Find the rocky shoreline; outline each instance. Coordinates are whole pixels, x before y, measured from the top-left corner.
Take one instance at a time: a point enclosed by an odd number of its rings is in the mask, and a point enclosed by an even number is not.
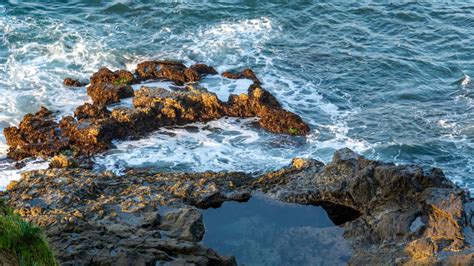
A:
[[[425,173],[421,168],[414,166],[401,166],[368,160],[347,149],[336,151],[332,162],[326,165],[315,160],[295,159],[289,167],[255,177],[244,173],[156,173],[134,170],[120,176],[81,169],[51,169],[25,173],[20,181],[14,182],[1,195],[23,218],[43,228],[46,235],[60,263],[66,265],[133,263],[144,265],[156,263],[214,265],[236,265],[235,258],[220,255],[199,243],[205,233],[200,208],[218,207],[225,201],[247,201],[253,194],[261,193],[277,200],[308,205],[320,205],[325,209],[333,222],[344,229],[344,237],[351,243],[353,254],[349,262],[354,265],[411,264],[436,264],[467,265],[473,261],[473,239],[474,202],[467,192],[457,187],[445,178],[441,170],[433,169]]]
[[[113,71],[103,68],[91,76],[87,91],[93,102],[78,106],[73,116],[65,116],[58,121],[53,112],[44,108],[35,114],[27,114],[18,127],[5,128],[4,133],[9,146],[8,157],[16,161],[31,156],[51,159],[50,169],[24,173],[18,182],[12,182],[0,196],[24,219],[42,228],[60,265],[139,265],[160,264],[236,265],[239,258],[221,255],[201,243],[205,231],[200,209],[219,207],[225,201],[245,202],[256,194],[262,194],[275,200],[323,207],[334,224],[344,229],[344,238],[349,241],[353,252],[348,263],[356,265],[417,264],[433,264],[470,265],[474,260],[474,201],[467,191],[461,189],[448,180],[440,169],[424,170],[420,167],[411,165],[396,165],[367,159],[348,149],[335,151],[332,162],[325,164],[316,160],[295,158],[288,167],[256,176],[241,172],[165,173],[134,169],[120,175],[90,170],[90,156],[108,150],[113,140],[139,138],[160,127],[215,120],[224,117],[258,117],[256,125],[270,132],[305,136],[310,129],[299,116],[283,109],[275,97],[261,87],[261,83],[251,69],[221,73],[225,78],[244,78],[252,81],[247,94],[230,95],[227,102],[220,101],[215,94],[197,85],[202,75],[216,75],[214,68],[201,64],[188,66],[174,61],[146,61],[138,65],[134,73],[124,70]],[[135,91],[130,85],[149,80],[166,80],[174,82],[176,88],[169,89],[142,87]],[[110,111],[105,106],[133,96],[133,108],[118,107]],[[67,78],[63,84],[70,86],[85,86],[83,82]]]

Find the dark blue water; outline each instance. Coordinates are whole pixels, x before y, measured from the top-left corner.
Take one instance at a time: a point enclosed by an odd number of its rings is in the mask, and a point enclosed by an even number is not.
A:
[[[331,222],[326,213],[321,207],[299,205],[272,201],[258,196],[252,198],[246,203],[227,202],[217,209],[202,210],[206,231],[203,242],[207,246],[211,247],[221,254],[235,256],[239,265],[345,265],[352,255],[349,243],[343,239],[343,228],[337,227]]]
[[[141,60],[159,58],[180,59],[187,63],[202,62],[216,66],[219,71],[246,66],[252,67],[264,83],[264,87],[276,95],[285,107],[301,115],[312,127],[311,135],[307,139],[273,135],[251,127],[248,121],[222,120],[206,125],[195,125],[199,130],[177,129],[160,131],[143,140],[117,143],[117,148],[95,160],[101,167],[118,171],[127,166],[153,166],[174,170],[232,170],[261,171],[284,166],[294,156],[313,157],[327,162],[336,148],[348,147],[375,159],[442,167],[450,179],[473,191],[474,155],[474,86],[470,79],[474,74],[474,5],[454,3],[404,3],[400,4],[358,3],[288,3],[276,1],[231,1],[222,4],[145,1],[89,1],[0,1],[0,128],[18,123],[24,113],[36,111],[41,104],[68,114],[77,105],[88,99],[83,88],[73,91],[62,86],[62,79],[68,76],[85,79],[101,66],[132,69]],[[222,95],[246,89],[245,85],[211,76],[202,82],[211,90]],[[13,179],[17,172],[3,169],[2,180]]]

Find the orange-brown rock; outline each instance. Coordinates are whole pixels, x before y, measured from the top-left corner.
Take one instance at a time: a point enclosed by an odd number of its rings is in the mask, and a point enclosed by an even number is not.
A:
[[[92,99],[94,104],[99,105],[108,105],[108,104],[120,102],[120,99],[125,98],[133,97],[134,93],[133,88],[129,85],[125,84],[121,84],[117,85],[109,83],[95,83],[87,87],[87,93]]]
[[[40,111],[34,114],[26,114],[18,127],[8,127],[3,130],[7,145],[9,146],[8,157],[14,159],[19,160],[31,156],[35,156],[46,157],[51,156],[57,153],[67,146],[67,141],[61,138],[60,132],[57,129],[58,123],[55,122],[53,114],[45,108],[41,107]]]
[[[97,105],[86,103],[85,104],[78,106],[74,112],[74,116],[78,119],[93,118],[99,118],[97,119],[103,118],[107,118],[110,116],[110,112],[105,106],[101,105]]]
[[[83,155],[90,156],[97,153],[102,152],[108,149],[113,138],[115,138],[115,134],[114,128],[117,124],[109,119],[82,119],[76,120],[71,116],[67,116],[62,118],[59,124],[59,129],[63,138],[68,141],[67,149],[73,151],[77,155]]]
[[[182,90],[172,92],[161,88],[151,88],[143,87],[136,92],[133,102],[135,108],[146,108],[148,107],[156,111],[159,120],[166,122],[166,124],[182,124],[199,121],[204,122],[217,119],[224,115],[222,104],[214,93],[211,93],[204,89],[189,86]]]
[[[236,117],[252,117],[256,116],[260,118],[258,122],[259,126],[271,132],[292,135],[304,135],[308,134],[310,129],[307,124],[303,122],[299,116],[295,114],[282,109],[276,98],[266,90],[255,84],[254,84],[249,87],[248,94],[234,95],[230,95],[229,100],[225,105],[225,109],[226,115]]]
[[[137,81],[132,73],[128,71],[124,70],[118,70],[114,72],[109,69],[104,67],[100,69],[90,77],[90,84],[92,85],[102,83],[106,83],[114,85],[127,85],[136,83]]]
[[[16,160],[31,156],[51,157],[65,150],[70,151],[76,156],[88,156],[107,150],[114,139],[136,138],[164,126],[181,125],[194,122],[206,122],[227,116],[234,117],[259,117],[257,125],[270,132],[294,135],[306,135],[310,129],[299,116],[283,109],[277,100],[272,94],[255,83],[249,87],[248,94],[230,95],[228,102],[221,102],[215,94],[197,86],[187,86],[183,88],[166,89],[143,87],[135,92],[129,84],[148,79],[165,79],[180,83],[196,81],[203,75],[216,73],[213,68],[202,64],[196,64],[188,68],[181,63],[170,61],[147,61],[137,65],[136,78],[130,72],[123,70],[112,71],[104,67],[90,77],[91,83],[87,88],[87,93],[93,99],[93,104],[86,103],[76,108],[73,116],[63,117],[59,123],[55,121],[55,117],[45,108],[34,115],[30,114],[26,115],[18,127],[10,127],[3,130],[10,149],[7,156]],[[133,97],[133,108],[115,108],[111,113],[104,105],[118,102],[125,97]],[[241,75],[247,77],[255,76],[251,70],[244,70]]]
[[[248,79],[253,81],[255,85],[260,85],[261,83],[260,81],[255,74],[250,68],[247,68],[242,71],[238,72],[234,72],[226,71],[222,73],[222,76],[231,79]]]
[[[194,82],[199,81],[202,75],[218,73],[211,67],[203,64],[195,64],[188,68],[183,64],[179,62],[173,61],[146,61],[137,65],[136,72],[138,78],[142,80],[155,79],[163,79],[172,81],[179,85],[190,82]]]

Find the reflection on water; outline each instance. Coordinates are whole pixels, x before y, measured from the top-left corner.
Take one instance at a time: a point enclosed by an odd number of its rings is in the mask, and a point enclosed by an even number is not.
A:
[[[262,196],[252,197],[247,203],[228,202],[223,204],[221,208],[202,210],[206,231],[203,243],[223,255],[234,255],[239,265],[344,265],[351,256],[349,245],[342,237],[343,229],[334,225],[321,207],[299,205],[273,201]]]

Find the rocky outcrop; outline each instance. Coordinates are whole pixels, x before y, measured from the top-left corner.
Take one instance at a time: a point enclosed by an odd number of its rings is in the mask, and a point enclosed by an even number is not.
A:
[[[199,81],[201,74],[206,74],[213,72],[212,68],[208,67],[204,65],[200,65],[193,67],[188,68],[183,64],[179,62],[173,61],[146,61],[137,65],[136,72],[137,76],[142,80],[155,79],[163,79],[172,81],[179,85],[183,85],[184,83],[193,82]],[[199,70],[203,71],[201,73],[197,71]]]
[[[138,81],[132,73],[128,71],[124,70],[111,71],[110,69],[104,67],[100,69],[90,77],[90,85],[95,85],[103,83],[105,84],[120,85],[128,85],[137,83]]]
[[[277,100],[272,94],[255,83],[249,87],[248,94],[230,95],[228,102],[223,102],[213,93],[196,85],[188,85],[183,88],[168,89],[143,87],[135,92],[130,85],[147,79],[167,79],[180,84],[199,80],[204,75],[217,73],[213,68],[203,64],[195,64],[188,68],[179,62],[167,61],[146,61],[137,66],[136,74],[123,70],[112,71],[106,68],[102,68],[91,76],[87,92],[94,104],[86,103],[76,108],[73,116],[62,117],[58,123],[53,113],[43,107],[38,113],[26,115],[18,127],[4,128],[4,134],[10,147],[7,157],[18,160],[32,156],[48,158],[64,152],[70,153],[74,156],[89,156],[107,150],[114,139],[136,138],[164,126],[180,125],[196,122],[206,122],[224,117],[259,117],[256,125],[270,132],[303,136],[309,133],[309,127],[299,116],[283,109]],[[109,111],[104,105],[118,102],[123,98],[133,97],[133,108],[119,108]],[[244,76],[255,75],[249,69]]]
[[[58,129],[58,125],[52,112],[43,107],[37,113],[25,115],[18,127],[11,127],[5,128],[3,132],[6,139],[6,143],[10,148],[8,152],[8,157],[15,159],[20,159],[31,156],[47,157],[58,153],[68,145],[67,140],[63,139]]]
[[[408,165],[397,165],[368,160],[347,149],[336,151],[332,162],[324,166],[318,161],[294,160],[293,167],[264,175],[254,181],[252,187],[282,201],[311,205],[320,205],[324,207],[335,224],[339,224],[345,228],[344,237],[352,242],[354,252],[350,262],[355,265],[368,264],[383,265],[399,263],[420,264],[446,263],[456,261],[468,264],[474,261],[472,244],[474,224],[473,200],[468,193],[456,186],[445,177],[440,169],[434,168],[426,172],[420,167]]]
[[[234,79],[248,79],[253,81],[255,85],[260,85],[261,83],[260,81],[255,74],[250,68],[247,68],[243,70],[238,72],[234,72],[226,71],[222,73],[222,76],[227,78]]]
[[[107,83],[100,83],[96,84],[92,84],[87,87],[87,93],[91,98],[95,105],[108,105],[108,104],[120,102],[120,99],[133,97],[134,93],[133,89],[130,85],[124,84],[116,84],[118,85]]]
[[[264,194],[277,200],[308,205],[319,205],[324,207],[332,221],[344,229],[344,238],[351,243],[353,251],[349,263],[354,265],[433,264],[469,265],[473,260],[474,201],[467,192],[452,184],[439,169],[424,170],[418,166],[389,164],[366,159],[347,149],[336,151],[332,162],[326,165],[314,160],[294,159],[289,167],[255,177],[242,173],[149,173],[145,171],[129,171],[123,176],[73,169],[53,169],[26,173],[20,181],[11,185],[3,195],[22,217],[44,228],[45,232],[61,263],[75,260],[102,263],[123,259],[126,263],[128,258],[145,263],[153,263],[160,261],[205,263],[236,263],[232,258],[223,257],[198,243],[205,232],[200,215],[197,208],[219,207],[224,201],[247,201],[253,193]]]
[[[197,174],[148,174],[144,172],[130,172],[124,177],[107,174],[100,174],[80,169],[52,169],[50,170],[26,173],[20,181],[10,186],[6,194],[8,201],[22,217],[42,227],[61,265],[110,264],[120,263],[128,265],[146,265],[169,261],[176,264],[221,265],[235,265],[234,258],[220,256],[210,249],[200,244],[204,231],[202,216],[195,206],[202,207],[218,206],[226,200],[246,201],[251,195],[246,191],[233,191],[231,187],[243,184],[249,177],[240,173],[228,174],[203,173]]]
[[[204,64],[198,64],[200,63],[192,65],[189,68],[197,72],[200,76],[209,75],[215,75],[219,73],[212,67]]]

